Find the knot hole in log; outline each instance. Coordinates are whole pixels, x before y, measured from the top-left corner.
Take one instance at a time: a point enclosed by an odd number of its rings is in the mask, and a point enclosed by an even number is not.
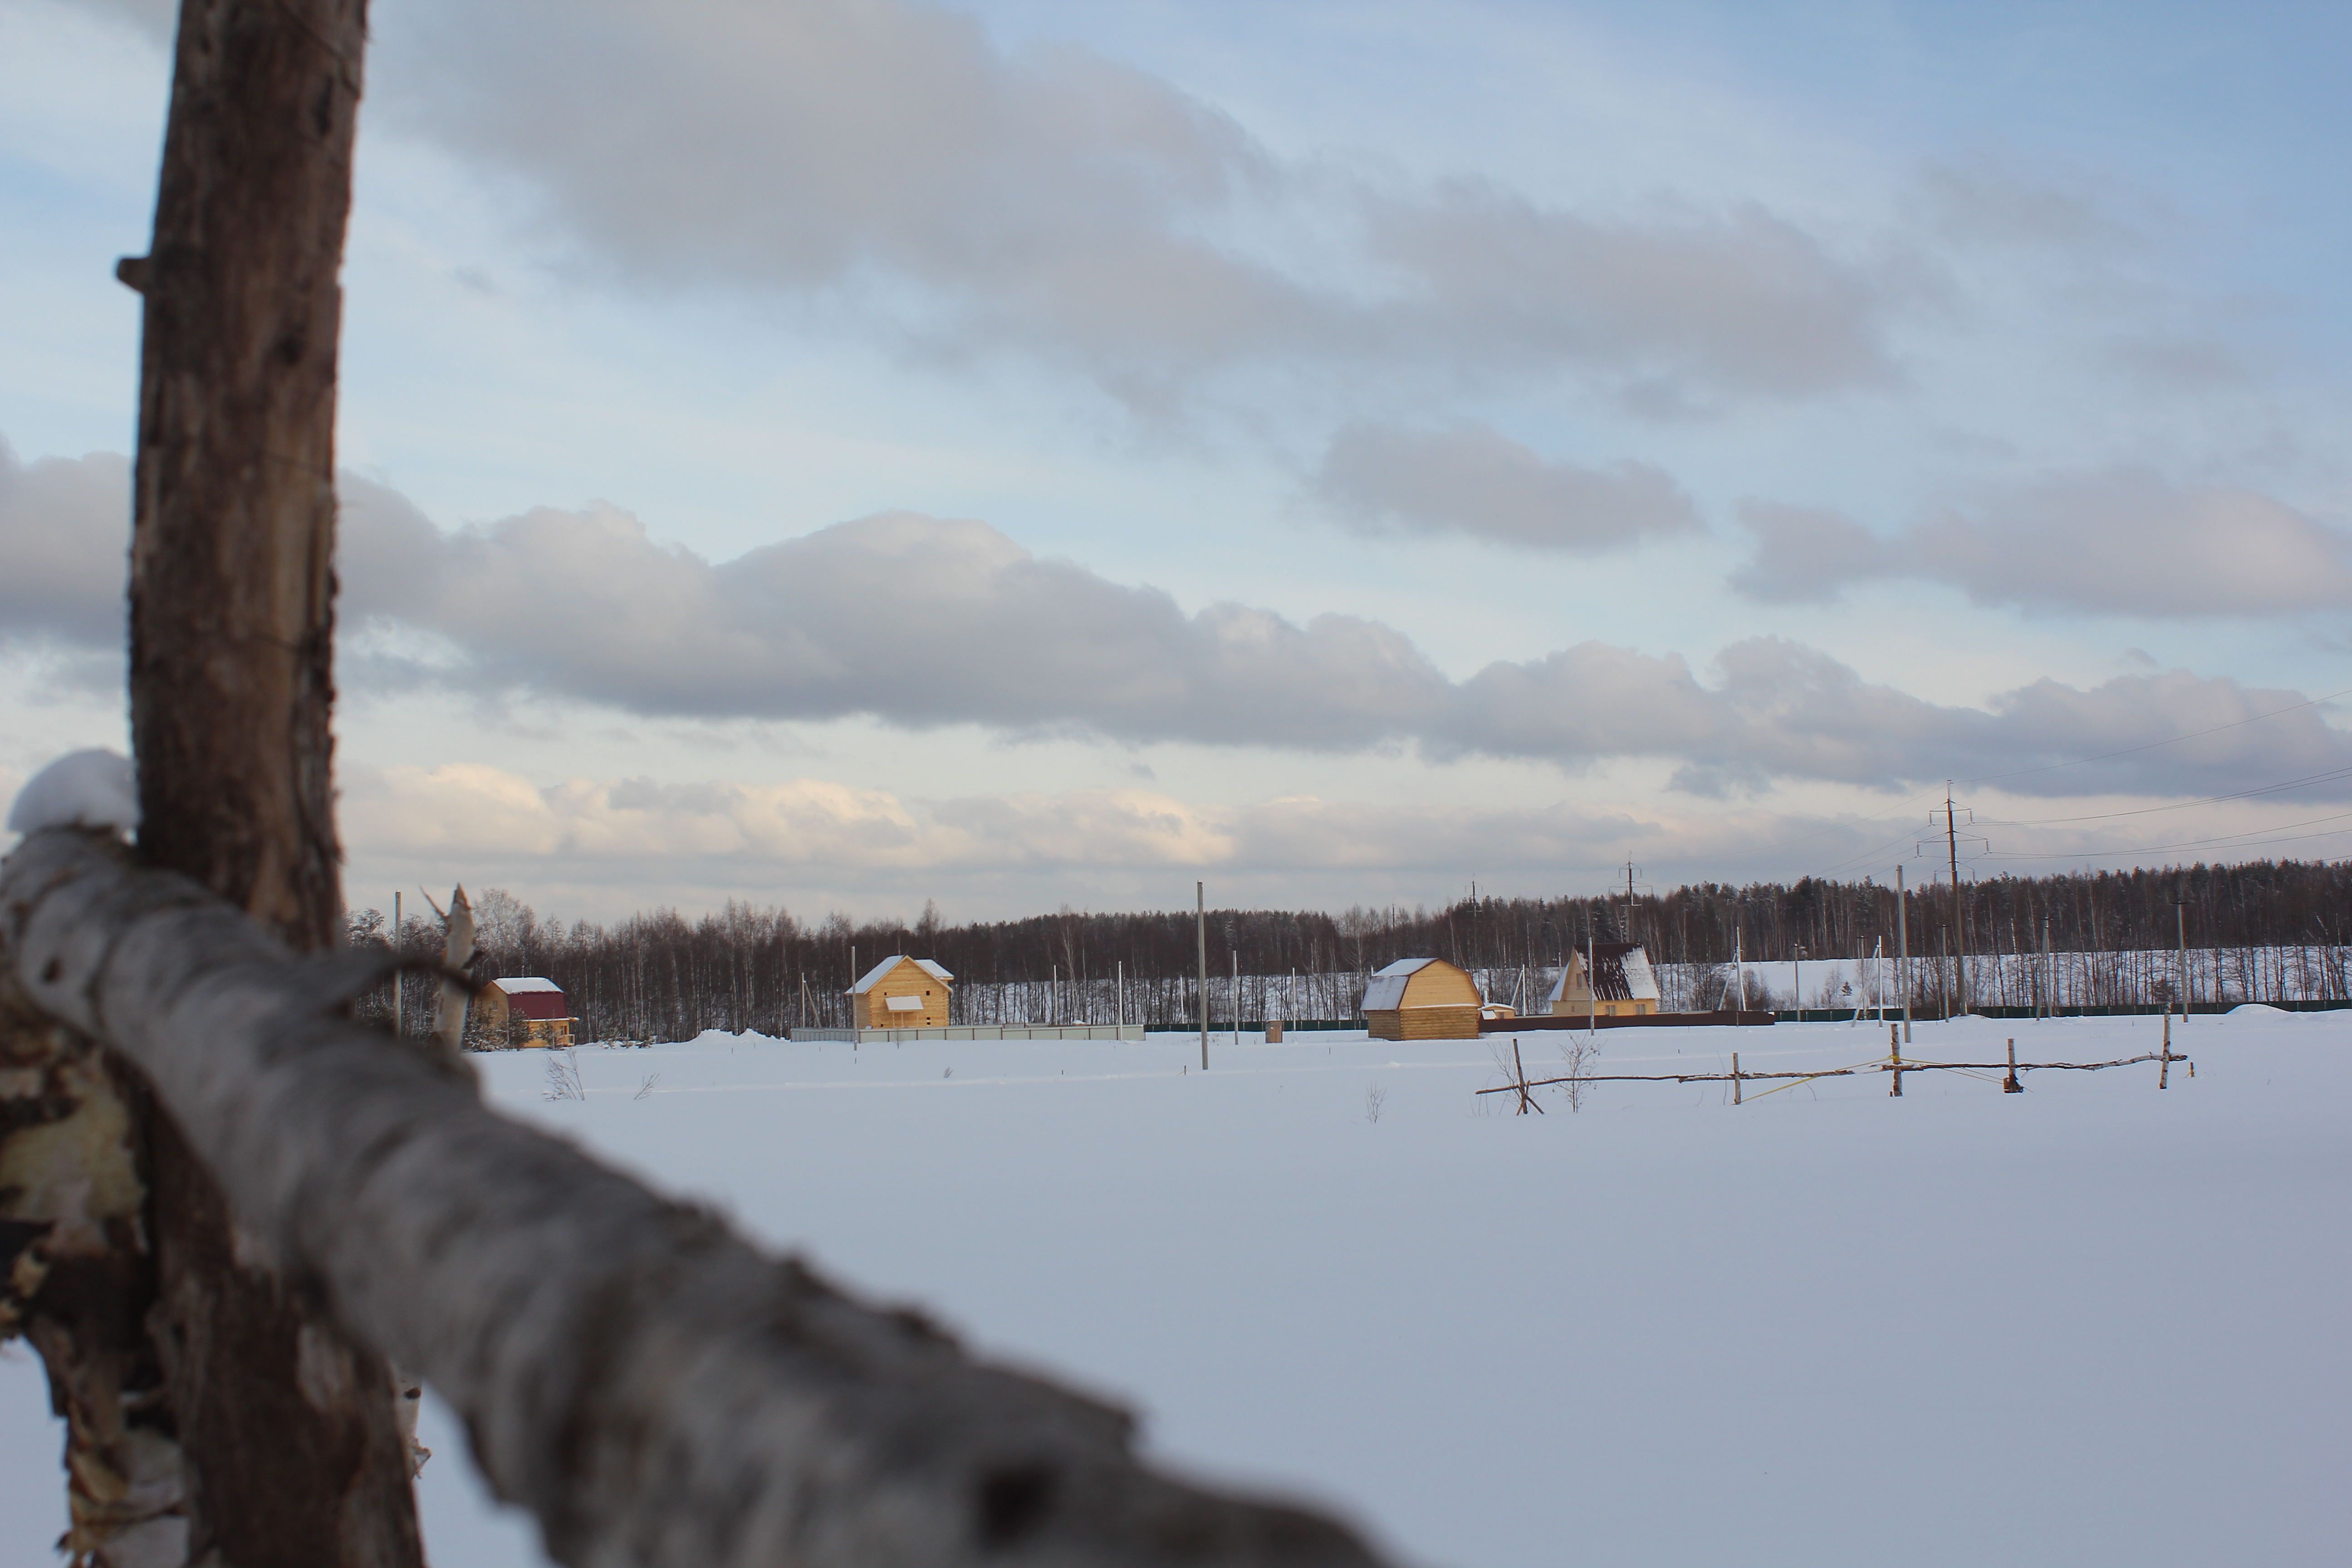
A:
[[[1042,1523],[1051,1509],[1056,1482],[1055,1472],[1040,1464],[993,1469],[980,1479],[977,1499],[978,1542],[984,1550],[1003,1550],[1016,1545]]]

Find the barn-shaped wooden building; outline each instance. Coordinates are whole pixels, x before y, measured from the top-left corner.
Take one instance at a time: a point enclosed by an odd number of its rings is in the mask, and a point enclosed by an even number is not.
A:
[[[1374,973],[1361,1003],[1369,1034],[1381,1039],[1474,1038],[1479,1035],[1480,994],[1468,972],[1445,961],[1433,958],[1401,959]]]
[[[501,1033],[509,1046],[565,1047],[571,1046],[571,1016],[565,994],[553,982],[543,977],[525,976],[493,979],[473,1000],[476,1023]]]
[[[949,1023],[952,974],[933,961],[894,955],[881,961],[848,989],[853,1028],[945,1027]]]
[[[1631,942],[1600,942],[1590,947],[1591,975],[1587,974],[1587,950],[1573,950],[1549,997],[1552,1016],[1615,1017],[1656,1015],[1661,993],[1643,946]]]

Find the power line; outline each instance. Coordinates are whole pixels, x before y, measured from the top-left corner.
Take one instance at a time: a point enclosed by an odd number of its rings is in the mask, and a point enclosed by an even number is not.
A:
[[[2332,770],[2280,784],[2259,786],[2230,794],[2169,803],[2166,805],[2066,817],[2023,820],[1985,819],[1988,825],[2021,827],[2030,827],[2120,818],[2221,803],[2287,791],[2311,784],[2352,776],[2352,766]]]
[[[2239,840],[2259,838],[2264,835],[2283,833],[2293,829],[2352,819],[2352,811],[2294,823],[2284,824],[2208,838],[2109,850],[2074,850],[2045,853],[2016,852],[1990,853],[1981,858],[2049,859],[2078,855],[2096,858],[2168,851],[2232,844]],[[2323,837],[2329,834],[2304,835],[2307,837]],[[2294,840],[2283,838],[2267,841],[2286,842]],[[2335,832],[2352,832],[2352,829],[2338,829]],[[2245,848],[2258,846],[2240,845]]]

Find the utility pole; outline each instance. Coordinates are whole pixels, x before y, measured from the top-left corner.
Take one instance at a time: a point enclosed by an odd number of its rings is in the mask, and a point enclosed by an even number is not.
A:
[[[1948,780],[1946,819],[1948,860],[1954,890],[1955,916],[1954,924],[1957,931],[1964,918],[1957,866],[1955,812],[1951,791],[1951,781]],[[1968,944],[1965,931],[1960,931],[1960,965],[1956,973],[1956,983],[1961,1011],[1967,1011],[1969,1000],[1965,967]]]
[[[1907,939],[1907,904],[1904,889],[1903,867],[1898,863],[1895,870],[1898,912],[1898,984],[1901,988],[1903,1038],[1906,1044],[1911,1041],[1912,1008],[1912,991]]]
[[[2177,963],[2176,989],[2180,1017],[2184,1026],[2188,1017],[2188,969],[2186,958],[2185,917],[2187,903],[2180,883],[2177,878],[2173,903],[2176,910],[2179,942]]]
[[[1626,868],[1627,879],[1627,902],[1624,930],[1624,940],[1629,942],[1636,941],[1633,931],[1633,921],[1634,907],[1634,883],[1635,867],[1629,858]]]
[[[395,1038],[404,1037],[404,974],[396,971],[394,977],[394,1016]],[[402,904],[403,896],[401,890],[395,889],[394,912],[392,946],[395,954],[400,952],[402,940],[401,933],[403,921]]]
[[[2051,960],[2050,919],[2045,911],[2042,934],[2042,960],[2040,984],[2042,1003],[2042,1015],[2045,1018],[2054,1016],[2053,976]]]
[[[1209,1011],[1207,979],[1204,882],[1196,881],[1196,932],[1198,952],[1199,1006],[1201,1063],[1205,1072],[1209,1068],[1208,1049]]]

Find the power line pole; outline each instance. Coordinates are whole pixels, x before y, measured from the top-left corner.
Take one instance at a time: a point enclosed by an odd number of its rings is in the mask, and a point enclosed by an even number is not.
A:
[[[2179,1015],[2184,1026],[2188,1017],[2188,968],[2186,957],[2185,918],[2187,900],[2180,882],[2176,879],[2175,895],[2172,901],[2176,909],[2179,943],[2176,971],[2176,990],[2178,994]]]
[[[1904,888],[1903,868],[1899,863],[1895,868],[1898,909],[1898,982],[1902,994],[1903,1038],[1906,1044],[1911,1042],[1912,1007],[1912,991],[1907,938],[1907,904]]]
[[[1209,1007],[1207,980],[1204,882],[1196,881],[1196,931],[1198,950],[1199,1006],[1201,1064],[1205,1072],[1208,1068]]]
[[[1957,869],[1957,843],[1954,804],[1951,793],[1951,781],[1948,780],[1946,816],[1948,855],[1954,890],[1954,924],[1957,931],[1965,917]],[[1966,1013],[1969,1005],[1969,990],[1966,973],[1966,957],[1968,947],[1965,932],[1961,932],[1959,942],[1960,958],[1956,970],[1956,985],[1961,1012]]]

